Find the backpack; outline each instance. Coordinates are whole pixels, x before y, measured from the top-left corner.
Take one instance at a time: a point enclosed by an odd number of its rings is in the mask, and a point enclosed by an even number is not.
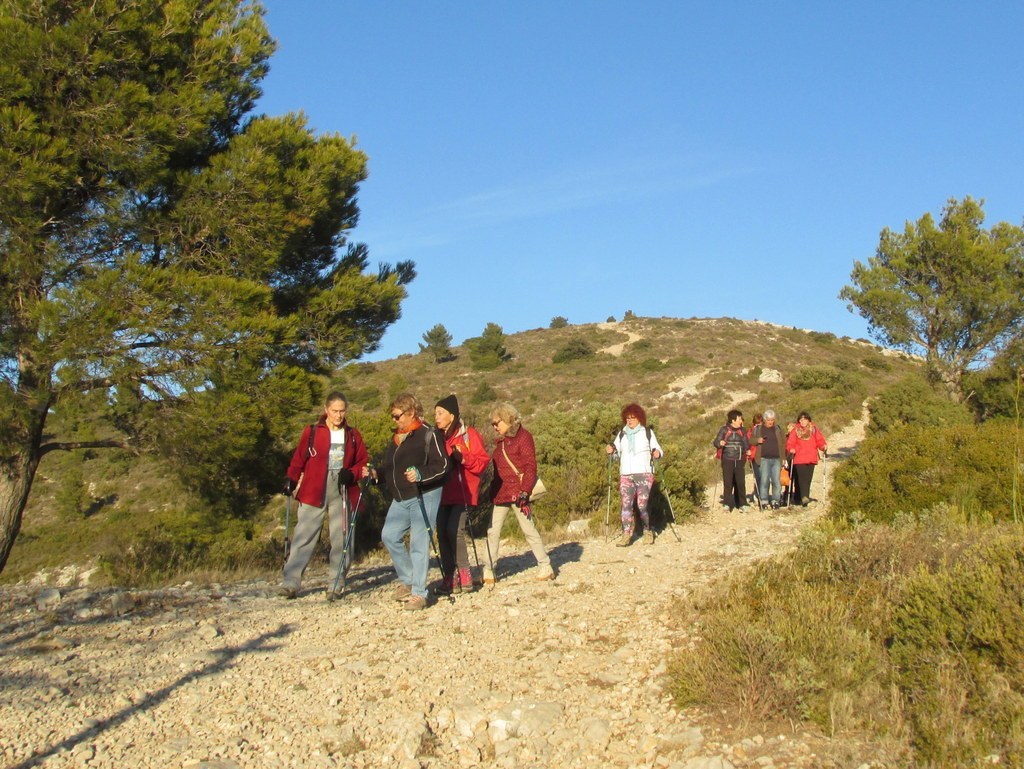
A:
[[[730,427],[727,427],[724,439],[728,444],[729,437],[733,434],[742,433],[742,429],[738,430],[734,430]],[[720,446],[716,448],[715,459],[719,460],[722,458],[723,448],[725,448]]]

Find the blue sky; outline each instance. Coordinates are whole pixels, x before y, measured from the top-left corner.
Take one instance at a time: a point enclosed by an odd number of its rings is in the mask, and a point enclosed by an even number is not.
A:
[[[270,32],[279,43],[258,109],[270,115],[302,110],[314,131],[352,136],[369,158],[369,176],[358,195],[362,218],[351,239],[368,244],[372,261],[413,260],[419,272],[401,313],[370,360],[417,352],[424,332],[442,322],[459,344],[494,321],[508,333],[546,326],[558,315],[575,324],[604,321],[610,316],[737,317],[866,338],[867,324],[836,297],[855,263],[873,256],[882,227],[898,228],[930,211],[937,217],[949,197],[985,198],[986,223],[1024,222],[1024,2],[621,2],[544,0],[453,2],[264,0]]]

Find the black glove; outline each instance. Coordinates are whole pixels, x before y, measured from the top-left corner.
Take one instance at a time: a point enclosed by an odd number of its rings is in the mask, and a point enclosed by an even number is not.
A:
[[[449,460],[455,465],[460,465],[463,461],[463,459],[461,451],[454,451],[449,455]]]
[[[355,477],[351,470],[347,468],[343,468],[338,471],[339,488],[340,488],[352,485],[355,481]]]
[[[286,477],[284,486],[283,491],[284,496],[291,497],[297,485],[296,481],[295,481],[290,478]]]

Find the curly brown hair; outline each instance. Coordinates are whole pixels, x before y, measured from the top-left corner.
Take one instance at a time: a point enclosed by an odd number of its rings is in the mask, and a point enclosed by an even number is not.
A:
[[[622,408],[621,417],[623,424],[630,417],[636,417],[642,426],[646,426],[647,422],[646,412],[638,403],[631,403]]]

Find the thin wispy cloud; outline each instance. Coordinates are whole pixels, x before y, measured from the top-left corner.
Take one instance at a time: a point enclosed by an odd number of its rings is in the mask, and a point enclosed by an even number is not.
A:
[[[482,229],[518,222],[522,222],[611,205],[619,206],[632,201],[642,201],[707,188],[758,172],[758,168],[751,164],[722,164],[711,158],[677,158],[661,159],[640,158],[622,161],[616,164],[564,170],[541,178],[527,178],[433,205],[409,217],[405,226],[415,228],[422,223],[424,230],[404,235],[392,231],[374,243],[375,252],[385,256],[411,252],[418,249],[446,246]]]

